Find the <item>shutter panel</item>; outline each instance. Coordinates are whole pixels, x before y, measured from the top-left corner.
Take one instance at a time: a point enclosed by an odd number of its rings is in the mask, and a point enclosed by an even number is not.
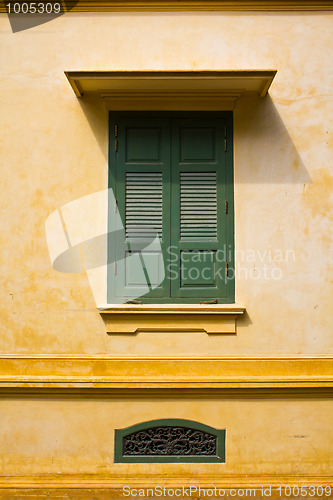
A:
[[[217,239],[217,177],[216,172],[206,172],[180,172],[180,237],[182,241],[192,240]]]
[[[125,181],[125,231],[126,239],[147,238],[153,238],[157,235],[162,239],[162,224],[163,220],[162,213],[162,172],[126,172]]]
[[[205,300],[226,297],[227,292],[226,281],[226,260],[223,247],[226,241],[226,220],[224,208],[225,195],[225,181],[226,167],[224,145],[224,119],[211,118],[197,119],[190,119],[173,120],[172,131],[173,144],[172,149],[172,221],[172,243],[175,247],[174,269],[177,273],[171,281],[172,296],[176,298]]]
[[[116,197],[119,211],[124,227],[123,235],[118,237],[116,245],[116,274],[114,278],[116,282],[116,300],[139,300],[143,297],[149,299],[170,296],[170,281],[165,279],[165,274],[163,250],[170,245],[170,229],[168,212],[170,205],[170,133],[169,120],[149,117],[141,118],[123,116],[117,122],[118,142],[115,156],[116,166]]]

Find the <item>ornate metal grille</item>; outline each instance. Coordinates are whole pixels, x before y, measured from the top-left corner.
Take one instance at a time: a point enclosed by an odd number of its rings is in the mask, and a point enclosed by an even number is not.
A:
[[[171,456],[217,456],[217,437],[204,431],[178,426],[160,426],[135,432],[123,437],[123,456],[152,456],[156,455]]]

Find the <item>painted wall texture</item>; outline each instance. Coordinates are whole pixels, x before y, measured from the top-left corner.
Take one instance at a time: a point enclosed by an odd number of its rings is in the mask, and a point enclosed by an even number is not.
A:
[[[3,283],[1,352],[50,353],[167,353],[174,354],[217,353],[229,354],[266,353],[329,353],[331,349],[332,301],[332,179],[330,166],[332,162],[332,99],[331,95],[332,77],[330,49],[332,22],[331,14],[148,13],[75,14],[71,13],[39,27],[12,35],[7,17],[2,15],[1,43],[2,171],[2,265]],[[166,335],[142,334],[137,340],[108,338],[98,315],[86,275],[59,274],[51,268],[44,228],[45,220],[52,211],[73,200],[107,187],[107,110],[76,98],[64,75],[66,69],[115,70],[212,70],[231,69],[256,69],[277,68],[278,72],[267,99],[238,100],[234,114],[235,149],[236,257],[237,261],[236,302],[246,306],[248,315],[238,323],[238,337],[210,338],[200,334]]]
[[[162,12],[158,13],[70,13],[43,25],[13,34],[6,14],[0,16],[1,198],[1,224],[0,355],[217,356],[328,356],[332,353],[333,295],[333,143],[332,139],[333,91],[332,38],[333,18],[331,13]],[[236,285],[236,302],[246,307],[246,314],[237,320],[237,335],[211,335],[195,332],[149,332],[136,335],[107,335],[86,275],[58,273],[52,268],[45,236],[45,221],[50,213],[69,202],[108,187],[108,111],[98,98],[77,99],[64,74],[64,70],[182,70],[221,70],[226,69],[278,69],[268,97],[240,97],[234,110]],[[205,399],[192,395],[183,401],[178,397],[103,398],[96,395],[83,399],[72,397],[21,398],[13,395],[1,402],[1,475],[64,474],[147,475],[146,465],[113,464],[113,429],[156,418],[188,418],[227,430],[227,464],[149,465],[149,474],[231,474],[312,475],[332,477],[332,401],[290,396],[286,399],[216,396]]]
[[[58,399],[40,402],[33,400],[25,402],[14,400],[3,405],[3,431],[7,437],[3,442],[3,446],[11,451],[4,456],[3,471],[9,475],[50,474],[94,474],[111,475],[115,478],[125,476],[130,483],[131,476],[140,475],[145,479],[148,474],[186,476],[193,474],[211,475],[220,481],[224,475],[292,475],[330,475],[332,470],[332,460],[329,440],[323,440],[323,435],[330,436],[331,429],[332,402],[320,401],[282,401],[277,405],[276,401],[242,401],[225,398],[214,398],[204,401],[200,398],[186,398],[181,401],[169,399],[157,400],[147,397],[140,401],[140,409],[136,398],[132,401],[119,399],[62,401]],[[219,428],[222,421],[227,430],[227,451],[225,464],[144,464],[113,464],[114,435],[111,428],[124,428],[135,422],[151,420],[151,415],[162,415],[166,418],[190,418]],[[270,424],[263,426],[263,420]]]

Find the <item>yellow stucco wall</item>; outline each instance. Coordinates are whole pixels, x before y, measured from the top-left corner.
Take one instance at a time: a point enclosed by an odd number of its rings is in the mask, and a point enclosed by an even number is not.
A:
[[[11,451],[3,456],[3,467],[8,475],[50,474],[109,474],[120,477],[140,475],[144,477],[148,474],[188,476],[194,474],[211,475],[216,480],[222,480],[224,475],[286,475],[290,474],[319,475],[329,475],[332,471],[331,440],[322,438],[331,434],[332,401],[282,400],[261,400],[220,397],[198,398],[186,396],[180,400],[170,397],[162,399],[141,395],[139,404],[138,398],[114,399],[99,397],[64,400],[57,398],[27,401],[23,404],[19,398],[3,402],[2,432],[5,436],[0,447]],[[216,428],[226,428],[226,464],[114,464],[114,439],[113,428],[120,429],[131,425],[135,422],[150,421],[153,414],[165,418],[183,418],[203,422]]]
[[[331,117],[332,101],[331,42],[332,14],[190,13],[75,14],[71,13],[36,28],[12,34],[6,15],[1,16],[1,72],[3,221],[2,226],[2,322],[1,351],[35,353],[164,353],[168,354],[329,353],[331,349],[332,301],[332,178],[330,166],[332,161]],[[86,276],[61,274],[51,269],[44,229],[45,220],[52,211],[75,199],[107,187],[107,114],[102,105],[92,104],[76,98],[63,73],[67,69],[120,70],[231,69],[277,68],[278,73],[266,99],[239,99],[235,111],[235,168],[236,260],[242,269],[236,282],[236,302],[246,305],[248,316],[239,322],[237,337],[210,338],[203,334],[141,334],[134,343],[132,338],[106,338]],[[273,277],[282,275],[282,279],[264,279],[264,265],[278,269]],[[279,262],[280,256],[288,262]]]
[[[6,15],[0,16],[1,198],[1,223],[0,354],[46,354],[171,356],[330,355],[332,351],[333,298],[332,281],[333,248],[332,203],[333,199],[332,86],[333,16],[329,13],[164,12],[160,13],[70,13],[43,25],[13,34]],[[131,336],[107,336],[86,275],[58,273],[51,266],[45,235],[44,222],[51,212],[71,201],[107,187],[108,167],[108,112],[97,98],[78,100],[65,77],[64,70],[180,70],[269,69],[279,70],[267,98],[240,97],[234,111],[235,203],[236,262],[240,274],[236,281],[236,302],[246,307],[246,316],[237,320],[237,335],[209,335],[202,333],[149,332]],[[106,397],[65,395],[20,397],[16,394],[1,400],[1,475],[76,474],[146,475],[147,465],[113,465],[113,429],[156,418],[189,418],[227,430],[227,464],[149,466],[149,473],[220,475],[332,475],[332,455],[328,444],[332,442],[332,407],[328,397],[296,396],[290,395],[265,399],[265,395],[209,398],[163,396],[114,399]],[[270,278],[263,277],[265,264]]]

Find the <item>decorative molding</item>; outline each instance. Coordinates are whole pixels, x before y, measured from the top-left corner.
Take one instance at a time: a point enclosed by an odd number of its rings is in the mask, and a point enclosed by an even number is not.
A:
[[[126,304],[110,306],[108,309],[99,310],[104,321],[107,333],[112,334],[133,334],[141,332],[159,332],[163,331],[188,332],[204,332],[208,334],[232,334],[236,333],[236,318],[244,313],[245,308],[241,306],[231,304],[227,305],[213,304],[215,305],[196,305],[188,304],[166,305],[145,305],[133,306]]]
[[[281,11],[333,11],[333,5],[331,0],[299,0],[228,0],[208,0],[204,1],[196,0],[126,0],[119,1],[113,0],[83,0],[75,1],[67,0],[66,5],[62,2],[65,12],[126,12],[193,11],[233,11],[244,12],[259,11],[270,12]],[[5,2],[1,0],[0,5],[0,13],[6,13]]]
[[[158,11],[329,11],[333,10],[333,6],[331,0],[266,0],[207,0],[203,1],[197,0],[126,0],[119,1],[113,0],[83,0],[75,1],[68,0],[62,3],[66,12],[95,12]],[[0,12],[6,12],[3,0],[0,4]]]
[[[93,390],[145,390],[149,389],[158,390],[202,390],[260,389],[265,390],[287,389],[298,390],[303,388],[312,389],[333,389],[333,360],[332,356],[310,357],[267,357],[263,356],[223,357],[139,357],[75,356],[71,355],[45,356],[37,356],[1,355],[0,360],[0,389],[10,391],[39,389],[58,390],[88,389]]]
[[[333,10],[333,6],[330,0],[323,1],[309,0],[232,0],[206,0],[203,2],[199,0],[145,0],[122,1],[106,0],[93,1],[89,0],[79,0],[73,8],[74,11],[174,11],[272,11],[302,11]]]
[[[120,473],[105,475],[90,474],[82,475],[53,474],[33,476],[0,476],[0,490],[1,500],[22,499],[25,490],[29,491],[29,496],[35,494],[37,498],[51,498],[57,493],[63,495],[72,494],[71,498],[79,500],[90,500],[96,493],[99,500],[118,500],[123,497],[122,488],[126,485],[132,488],[153,488],[157,485],[165,486],[166,488],[197,487],[208,490],[214,488],[226,490],[225,497],[235,497],[230,494],[230,489],[249,488],[255,489],[255,495],[251,494],[252,500],[263,499],[262,488],[271,488],[271,494],[266,495],[272,500],[281,499],[281,491],[277,490],[280,486],[283,492],[286,486],[311,488],[324,487],[332,484],[332,475],[303,475],[299,473],[294,475],[271,474],[253,475],[255,474],[237,475],[214,473],[195,475],[159,474],[152,475],[148,470],[144,475],[132,474],[125,475]],[[192,495],[185,497],[193,500],[198,498],[198,492],[192,491]],[[311,498],[332,498],[332,496],[318,495]]]
[[[244,91],[232,92],[171,92],[164,92],[164,93],[152,91],[150,93],[144,92],[126,92],[117,91],[113,92],[101,93],[100,96],[109,110],[116,111],[138,111],[142,110],[149,111],[162,111],[166,110],[183,111],[216,111],[233,110],[237,99],[244,93]]]
[[[228,110],[233,109],[236,100],[243,94],[258,95],[263,98],[267,93],[277,72],[273,69],[263,70],[256,70],[189,71],[65,71],[66,76],[73,90],[77,97],[93,95],[99,96],[108,107],[113,110],[131,111],[136,110]]]

